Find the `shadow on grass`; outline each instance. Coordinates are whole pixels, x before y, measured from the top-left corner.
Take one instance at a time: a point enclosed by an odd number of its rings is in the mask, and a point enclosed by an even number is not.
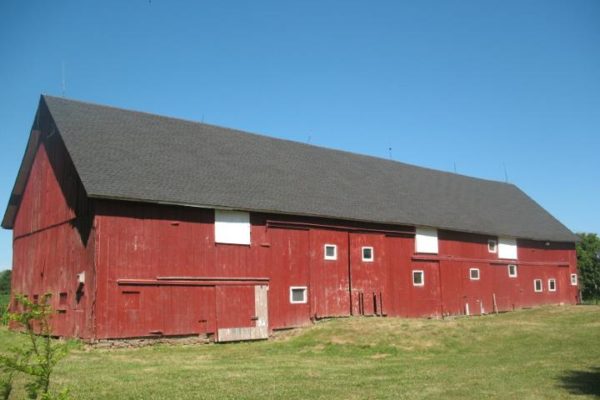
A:
[[[561,387],[572,394],[579,395],[593,395],[600,398],[600,367],[596,367],[589,370],[581,371],[574,371],[576,370],[569,371],[559,378]]]

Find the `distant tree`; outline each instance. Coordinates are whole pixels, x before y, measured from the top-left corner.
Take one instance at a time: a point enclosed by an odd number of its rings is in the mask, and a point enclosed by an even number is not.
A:
[[[597,303],[600,298],[600,237],[593,233],[579,233],[581,240],[576,246],[577,250],[577,255],[580,283],[582,294],[584,300],[595,300]]]
[[[0,272],[0,294],[6,294],[10,293],[11,285],[11,270],[8,270]]]

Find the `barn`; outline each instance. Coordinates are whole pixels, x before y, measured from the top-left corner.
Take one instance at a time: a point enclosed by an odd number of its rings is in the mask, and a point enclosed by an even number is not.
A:
[[[226,128],[43,95],[40,99],[26,149],[1,226],[13,230],[13,291],[35,299],[48,291],[57,312],[52,321],[55,335],[89,340],[173,336],[206,335],[217,342],[266,338],[275,330],[306,325],[319,318],[358,316],[412,317],[481,314],[549,304],[577,303],[578,290],[575,248],[576,236],[516,186],[413,166],[398,162],[237,131]]]

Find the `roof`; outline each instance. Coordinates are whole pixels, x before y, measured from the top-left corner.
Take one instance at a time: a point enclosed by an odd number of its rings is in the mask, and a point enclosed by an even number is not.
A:
[[[394,161],[259,135],[216,126],[48,96],[42,96],[70,155],[88,196],[95,198],[107,198],[203,207],[235,209],[404,225],[427,226],[452,230],[530,239],[574,242],[578,237],[514,185],[428,169]],[[10,227],[11,223],[5,216],[3,226]]]

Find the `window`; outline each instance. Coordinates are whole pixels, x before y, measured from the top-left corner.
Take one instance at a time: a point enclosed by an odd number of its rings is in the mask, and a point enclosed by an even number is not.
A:
[[[63,292],[59,293],[59,305],[63,306],[66,305],[67,305],[67,298],[68,300],[67,294],[66,292]]]
[[[543,290],[542,284],[542,280],[540,279],[535,279],[534,282],[534,291],[537,292],[542,292]]]
[[[327,260],[337,260],[337,246],[332,244],[325,244],[324,247],[324,259]]]
[[[374,260],[374,251],[373,247],[362,247],[362,261],[369,262],[373,262]]]
[[[570,277],[571,285],[576,286],[577,286],[578,282],[578,278],[577,274],[573,273],[575,274],[571,274]]]
[[[303,304],[307,303],[307,287],[303,286],[305,287],[290,287],[290,303],[295,304]]]
[[[480,278],[480,272],[478,268],[470,268],[469,270],[469,274],[470,280],[479,280]]]
[[[415,251],[418,253],[423,253],[438,254],[438,239],[437,230],[433,228],[416,228],[415,243]]]
[[[250,245],[250,216],[248,212],[233,211],[219,210],[215,210],[215,243],[235,244]]]
[[[413,286],[424,286],[424,271],[422,270],[413,270],[412,273]]]
[[[548,279],[548,291],[552,292],[556,292],[556,281],[553,277],[552,279]]]
[[[498,249],[498,257],[504,259],[517,259],[517,244],[516,239],[512,238],[499,238]]]
[[[488,240],[488,252],[491,253],[497,253],[497,241],[495,240]]]
[[[513,264],[509,264],[508,267],[508,276],[512,278],[516,278],[517,276],[517,265]]]

